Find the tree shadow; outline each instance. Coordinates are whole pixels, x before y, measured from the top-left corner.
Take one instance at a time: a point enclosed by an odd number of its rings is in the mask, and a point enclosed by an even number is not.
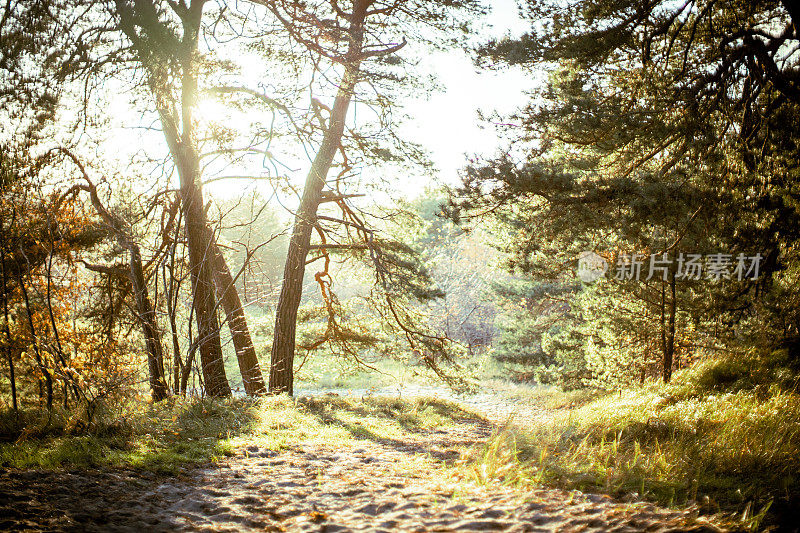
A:
[[[460,452],[454,448],[475,445],[475,440],[455,437],[445,430],[426,424],[432,416],[440,418],[447,426],[460,425],[467,425],[489,436],[493,426],[483,418],[467,411],[455,404],[435,399],[423,398],[415,401],[410,406],[408,401],[382,398],[372,398],[361,400],[359,404],[353,401],[327,397],[322,399],[304,398],[302,402],[308,413],[316,417],[321,424],[337,426],[344,429],[356,440],[368,440],[408,455],[427,455],[446,464],[450,464],[460,457]],[[405,440],[379,434],[361,423],[349,421],[337,414],[342,412],[364,418],[375,417],[387,419],[397,423],[402,429],[415,437],[428,436],[433,438],[421,440],[414,438]]]

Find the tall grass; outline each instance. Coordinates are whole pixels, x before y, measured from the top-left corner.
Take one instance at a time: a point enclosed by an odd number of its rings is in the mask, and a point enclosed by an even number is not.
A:
[[[618,497],[641,497],[671,506],[696,505],[701,512],[727,514],[751,529],[763,523],[792,523],[800,506],[800,399],[796,375],[785,352],[776,352],[765,357],[746,356],[708,361],[676,375],[671,385],[650,384],[639,389],[604,394],[578,408],[554,410],[552,415],[526,431],[508,429],[497,434],[476,456],[472,471],[492,474],[509,482],[543,484],[608,493]],[[559,393],[552,391],[550,404],[558,404]]]

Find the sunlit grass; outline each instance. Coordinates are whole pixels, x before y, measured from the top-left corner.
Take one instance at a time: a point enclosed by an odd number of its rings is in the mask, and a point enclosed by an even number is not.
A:
[[[25,415],[15,426],[12,413],[5,413],[2,423],[4,442],[0,443],[0,466],[21,468],[44,468],[106,466],[130,466],[162,471],[174,471],[183,464],[216,461],[233,454],[237,448],[254,445],[276,451],[292,447],[301,443],[331,446],[343,446],[365,439],[399,439],[412,433],[476,418],[451,403],[428,399],[408,400],[374,398],[352,399],[332,397],[295,399],[281,396],[256,399],[202,400],[175,400],[148,407],[142,412],[98,422],[86,433],[69,431],[62,418]]]
[[[493,379],[485,382],[485,386],[498,393],[506,399],[547,409],[560,409],[577,407],[586,404],[604,393],[593,389],[580,389],[564,391],[553,385],[534,385],[522,384],[499,379]]]
[[[595,393],[595,400],[581,404],[566,394],[550,389],[550,399],[530,398],[555,410],[526,431],[507,429],[499,432],[476,454],[470,468],[476,481],[499,479],[512,483],[541,484],[608,493],[620,497],[635,495],[667,505],[696,505],[702,512],[734,514],[741,524],[755,528],[766,513],[768,520],[782,521],[791,508],[800,502],[800,393],[777,355],[766,358],[747,358],[710,361],[677,375],[671,385],[652,384],[638,389],[613,393]],[[577,403],[573,409],[559,409],[559,405]],[[785,379],[775,379],[782,372]]]
[[[310,389],[318,390],[331,389],[350,389],[355,390],[396,386],[401,386],[426,382],[424,369],[418,369],[401,361],[383,358],[368,363],[377,370],[372,370],[358,365],[354,361],[342,358],[332,360],[312,355],[302,366],[296,375],[295,390]]]

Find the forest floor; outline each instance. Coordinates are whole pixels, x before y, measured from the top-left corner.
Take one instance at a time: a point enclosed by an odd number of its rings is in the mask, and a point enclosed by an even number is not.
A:
[[[74,469],[7,469],[0,471],[0,530],[99,531],[537,531],[720,531],[717,527],[687,511],[671,510],[640,502],[621,502],[602,495],[493,482],[468,460],[515,412],[521,424],[529,417],[547,416],[544,408],[517,409],[518,401],[497,395],[476,396],[461,402],[469,409],[442,409],[443,403],[401,403],[396,400],[328,398],[306,399],[304,414],[348,433],[348,439],[309,430],[313,418],[269,422],[271,429],[298,426],[305,431],[295,442],[279,446],[244,435],[226,456],[209,463],[183,466],[170,473],[149,469],[105,466]],[[377,412],[401,423],[395,429],[375,423]],[[405,418],[396,415],[411,406],[428,418]],[[430,394],[438,391],[419,389],[405,395]],[[442,397],[451,393],[438,389]]]

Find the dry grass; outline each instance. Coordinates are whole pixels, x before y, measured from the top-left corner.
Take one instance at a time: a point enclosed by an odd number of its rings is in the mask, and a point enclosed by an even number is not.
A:
[[[596,395],[595,399],[568,409],[555,409],[550,416],[525,432],[509,429],[499,432],[476,456],[471,467],[477,480],[500,478],[513,483],[536,483],[650,499],[665,505],[696,505],[701,512],[726,514],[746,528],[756,530],[766,524],[790,523],[800,502],[800,402],[795,371],[791,370],[785,353],[775,353],[763,358],[749,357],[710,361],[677,375],[671,385],[650,384],[637,390]],[[544,404],[552,407],[572,403],[568,396],[551,389]]]

